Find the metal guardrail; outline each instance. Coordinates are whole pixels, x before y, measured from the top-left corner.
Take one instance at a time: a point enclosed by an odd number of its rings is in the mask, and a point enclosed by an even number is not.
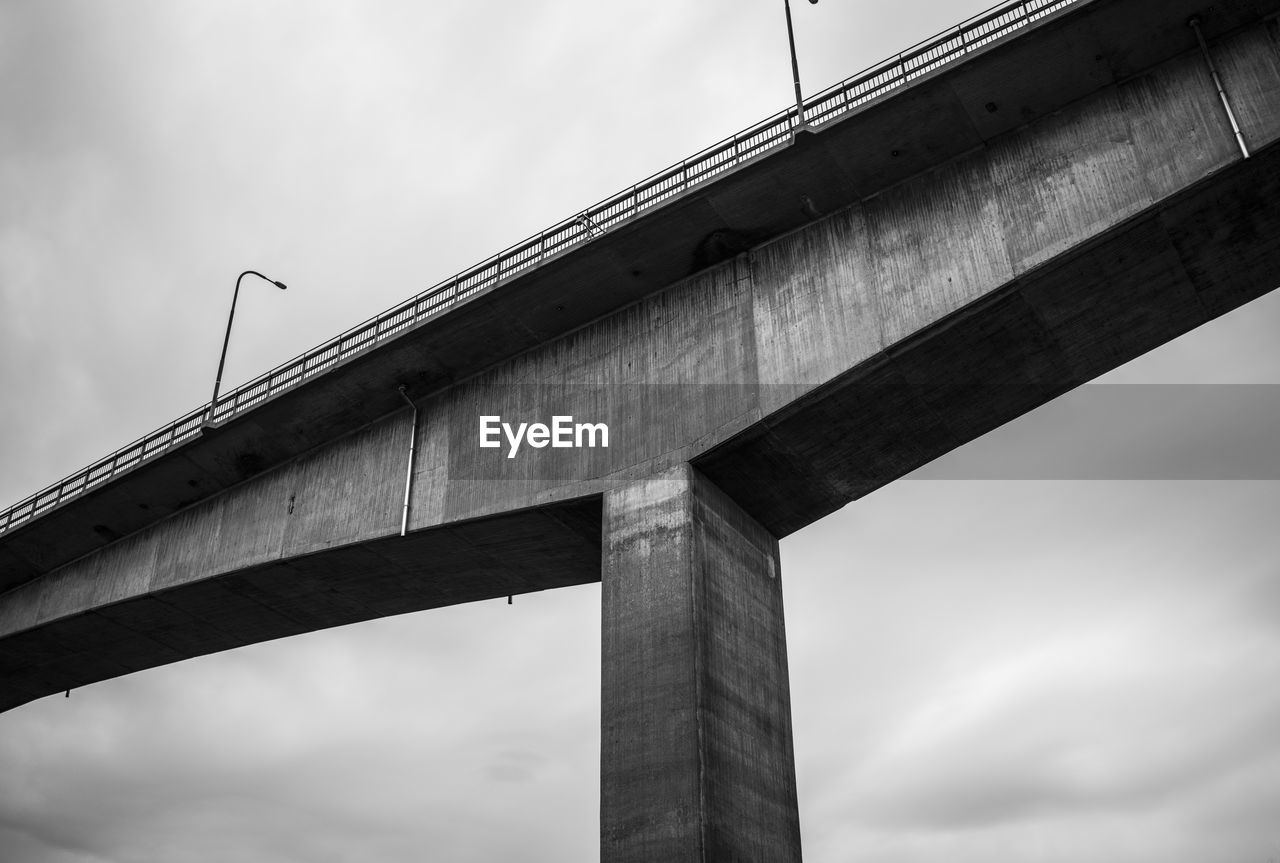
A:
[[[211,412],[207,404],[12,506],[0,513],[1,534],[197,436],[204,421],[223,422],[443,311],[477,293],[591,239],[661,203],[788,142],[797,126],[797,109],[793,106],[623,191],[360,324],[327,343],[281,365],[219,399]],[[806,100],[804,121],[811,126],[818,127],[925,74],[950,63],[1045,16],[1083,0],[1013,0],[986,11]]]

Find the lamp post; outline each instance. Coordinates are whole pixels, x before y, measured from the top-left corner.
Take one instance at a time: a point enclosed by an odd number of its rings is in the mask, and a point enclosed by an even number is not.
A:
[[[802,128],[805,124],[803,104],[792,20],[789,0],[784,0],[789,45],[797,112],[797,126]],[[808,0],[812,4],[816,4],[819,0]]]
[[[206,422],[213,421],[226,357],[238,293],[241,281],[246,275],[253,275],[271,283],[283,291],[287,286],[281,282],[272,280],[259,272],[250,270],[244,272],[237,278],[220,358],[208,415]]]

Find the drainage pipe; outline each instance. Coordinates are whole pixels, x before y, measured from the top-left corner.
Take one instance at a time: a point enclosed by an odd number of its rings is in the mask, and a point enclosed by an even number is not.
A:
[[[1201,30],[1199,17],[1192,17],[1187,23],[1194,31],[1220,98],[1225,110],[1239,147],[1246,159],[1250,157],[1250,153],[1248,149],[1241,130],[1231,106],[1228,97]]]
[[[401,536],[405,536],[407,532],[407,525],[409,514],[411,489],[415,459],[415,447],[418,424],[418,407],[407,397],[406,386],[402,385],[399,388],[399,393],[412,409],[412,428],[410,440],[402,514]]]

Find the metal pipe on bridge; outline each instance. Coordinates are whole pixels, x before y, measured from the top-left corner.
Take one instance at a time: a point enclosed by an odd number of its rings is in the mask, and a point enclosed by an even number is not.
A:
[[[1251,155],[1244,139],[1242,131],[1230,103],[1228,96],[1201,29],[1199,17],[1192,17],[1188,22],[1188,26],[1194,31],[1218,94],[1226,113],[1238,145],[1245,159]]]
[[[403,505],[402,514],[402,521],[400,535],[404,537],[407,533],[407,524],[410,506],[410,498],[415,460],[415,448],[418,425],[418,408],[407,395],[407,387],[402,384],[399,388],[400,395],[413,411]]]

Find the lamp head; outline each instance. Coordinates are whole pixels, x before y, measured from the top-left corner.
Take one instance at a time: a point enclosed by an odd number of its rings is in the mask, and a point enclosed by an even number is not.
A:
[[[287,286],[283,283],[279,281],[273,281],[273,284],[282,290],[286,290]]]

